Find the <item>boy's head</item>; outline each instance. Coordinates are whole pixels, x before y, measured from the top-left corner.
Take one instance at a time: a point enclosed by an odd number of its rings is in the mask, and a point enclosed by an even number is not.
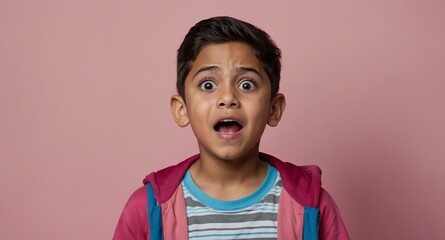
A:
[[[218,17],[201,21],[190,30],[178,51],[178,94],[171,97],[171,112],[179,127],[184,127],[190,125],[197,139],[200,152],[202,158],[223,159],[256,159],[258,155],[259,144],[266,125],[274,127],[278,124],[285,108],[285,98],[283,94],[277,93],[280,76],[280,51],[265,32],[247,23],[228,17]]]
[[[271,82],[271,96],[277,95],[279,88],[281,65],[281,51],[266,32],[246,22],[229,17],[213,17],[199,22],[189,30],[178,50],[177,59],[177,90],[180,96],[185,99],[185,80],[191,69],[193,64],[203,47],[212,44],[216,44],[230,42],[242,42],[249,45],[258,59],[261,63]]]

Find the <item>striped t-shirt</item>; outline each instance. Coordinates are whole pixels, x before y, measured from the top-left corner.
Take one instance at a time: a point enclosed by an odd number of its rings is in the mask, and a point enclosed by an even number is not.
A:
[[[282,187],[281,179],[277,170],[268,164],[268,171],[265,179],[261,186],[252,194],[242,199],[230,201],[222,201],[211,197],[198,188],[193,181],[189,171],[188,170],[182,182],[186,206],[188,226],[189,239],[205,240],[244,239],[258,239],[262,240],[271,239],[277,239],[277,218],[279,198]]]

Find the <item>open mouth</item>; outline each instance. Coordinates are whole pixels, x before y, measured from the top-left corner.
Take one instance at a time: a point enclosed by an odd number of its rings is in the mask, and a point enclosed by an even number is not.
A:
[[[220,133],[227,134],[235,133],[240,131],[243,127],[242,125],[235,120],[231,119],[225,119],[220,121],[214,126],[214,130]]]

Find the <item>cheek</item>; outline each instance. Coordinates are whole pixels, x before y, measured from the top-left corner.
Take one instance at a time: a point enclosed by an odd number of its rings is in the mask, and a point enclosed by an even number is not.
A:
[[[188,116],[192,123],[193,122],[205,122],[208,118],[211,108],[210,103],[201,99],[202,100],[197,100],[189,103],[188,109],[187,110]]]
[[[265,102],[259,102],[255,104],[253,104],[248,108],[250,109],[249,112],[250,117],[255,120],[258,124],[267,122],[267,119],[269,115],[269,103]]]
[[[270,99],[266,97],[261,97],[248,102],[248,109],[251,109],[252,114],[254,114],[258,117],[266,117],[269,115],[270,105]]]

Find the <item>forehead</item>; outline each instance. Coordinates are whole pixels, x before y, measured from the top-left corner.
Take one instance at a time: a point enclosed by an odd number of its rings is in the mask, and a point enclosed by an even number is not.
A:
[[[228,42],[226,43],[214,44],[208,45],[202,48],[192,66],[190,73],[192,75],[194,75],[198,69],[208,66],[217,66],[221,68],[228,68],[251,67],[256,69],[260,72],[264,73],[263,64],[259,60],[254,53],[252,49],[248,44],[240,42]]]

